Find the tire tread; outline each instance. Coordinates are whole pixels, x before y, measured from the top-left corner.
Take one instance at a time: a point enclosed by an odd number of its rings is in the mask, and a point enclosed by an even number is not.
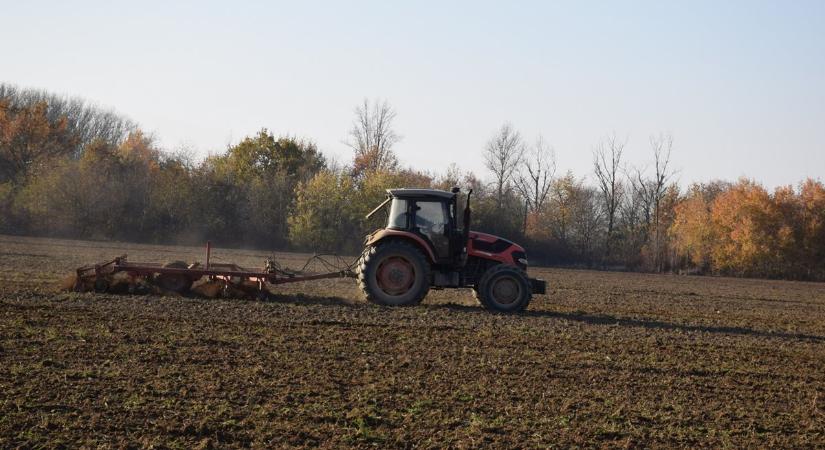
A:
[[[388,242],[383,242],[371,247],[363,252],[358,264],[356,276],[358,286],[366,300],[374,304],[388,306],[392,306],[385,302],[369,288],[367,277],[369,266],[375,262],[380,253],[397,249],[409,252],[420,262],[423,269],[423,273],[424,281],[413,298],[402,306],[408,306],[420,304],[423,299],[427,294],[430,288],[431,270],[430,262],[422,252],[415,246],[406,242],[398,240],[392,240]]]
[[[526,309],[532,297],[532,291],[530,287],[529,279],[525,271],[518,267],[504,264],[498,264],[487,269],[480,279],[478,285],[473,288],[473,292],[475,297],[483,307],[491,311],[500,312],[520,312]],[[509,310],[504,310],[497,307],[495,303],[487,296],[488,292],[486,286],[493,277],[497,274],[506,271],[516,272],[520,278],[524,281],[524,287],[526,287],[526,299],[519,304],[516,308]]]

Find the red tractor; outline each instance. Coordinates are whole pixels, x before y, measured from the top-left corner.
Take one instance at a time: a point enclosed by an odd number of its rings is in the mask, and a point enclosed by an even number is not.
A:
[[[366,247],[356,267],[358,283],[367,300],[378,304],[396,306],[419,304],[430,289],[471,287],[480,303],[489,310],[504,312],[522,311],[527,307],[533,294],[545,294],[546,281],[528,278],[526,271],[528,262],[524,248],[503,238],[470,230],[470,196],[473,191],[468,192],[462,219],[459,224],[458,188],[453,188],[451,192],[429,189],[387,189],[388,198],[369,214],[368,218],[382,210],[387,213],[387,226],[368,234],[365,243]]]

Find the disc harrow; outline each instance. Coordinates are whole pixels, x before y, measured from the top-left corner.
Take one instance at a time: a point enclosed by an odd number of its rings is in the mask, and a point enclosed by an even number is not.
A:
[[[273,258],[267,258],[262,269],[246,268],[233,263],[211,263],[211,243],[207,243],[205,263],[176,261],[167,264],[129,261],[126,254],[108,261],[79,267],[64,287],[77,292],[100,292],[142,294],[150,293],[187,295],[192,294],[207,297],[236,297],[267,298],[272,292],[271,287],[281,284],[335,278],[354,278],[353,264],[347,264],[344,268],[340,258],[334,257],[334,261],[329,261],[327,255],[316,255],[310,258],[300,271],[287,271]],[[315,261],[328,271],[321,273],[306,273],[306,268]]]

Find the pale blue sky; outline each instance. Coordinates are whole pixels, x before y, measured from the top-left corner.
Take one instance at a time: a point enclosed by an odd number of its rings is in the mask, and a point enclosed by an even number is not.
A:
[[[772,186],[825,177],[825,1],[479,2],[169,2],[49,2],[0,0],[0,81],[80,96],[124,113],[157,135],[169,149],[186,143],[202,154],[219,150],[262,127],[314,139],[325,153],[347,162],[351,154],[344,144],[354,108],[364,97],[385,98],[398,110],[397,129],[404,138],[395,148],[405,165],[440,172],[451,162],[484,174],[479,154],[487,138],[507,120],[531,140],[540,133],[555,147],[560,170],[572,169],[577,175],[591,175],[591,149],[602,136],[612,132],[628,138],[627,161],[642,164],[649,158],[649,135],[667,131],[675,137],[673,161],[682,182],[750,176]]]

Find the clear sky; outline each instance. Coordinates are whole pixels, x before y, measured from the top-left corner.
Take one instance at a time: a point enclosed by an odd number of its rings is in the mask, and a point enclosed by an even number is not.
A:
[[[0,0],[0,81],[82,97],[125,114],[159,137],[165,148],[189,145],[202,155],[219,150],[262,127],[315,140],[326,154],[348,162],[351,153],[344,144],[356,104],[366,97],[387,99],[397,110],[396,129],[404,138],[395,148],[404,164],[439,173],[451,162],[484,174],[479,152],[502,122],[511,122],[530,141],[540,133],[556,150],[559,169],[589,176],[592,170],[591,150],[601,137],[612,132],[628,140],[626,160],[642,166],[650,157],[648,137],[656,132],[674,135],[673,161],[682,182],[749,176],[771,186],[795,183],[806,177],[825,178],[825,1],[710,1],[432,2],[352,1],[330,2],[36,1]]]

